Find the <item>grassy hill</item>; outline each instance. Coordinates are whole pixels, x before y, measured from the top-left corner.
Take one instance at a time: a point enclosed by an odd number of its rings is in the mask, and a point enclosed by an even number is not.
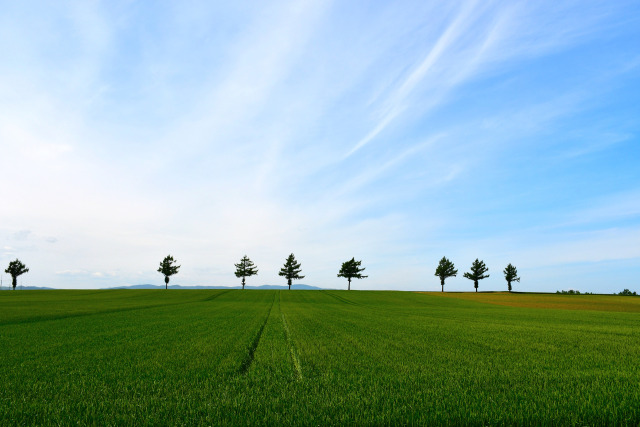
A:
[[[585,296],[510,294],[451,294],[394,292],[239,290],[102,290],[7,292],[0,293],[0,424],[149,424],[158,425],[195,424],[524,424],[637,424],[640,419],[640,297]]]

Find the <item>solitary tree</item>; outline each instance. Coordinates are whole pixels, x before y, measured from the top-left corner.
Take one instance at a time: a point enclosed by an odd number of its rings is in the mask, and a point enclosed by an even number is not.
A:
[[[363,267],[361,268],[362,261],[356,261],[354,257],[352,259],[343,263],[337,277],[344,277],[348,279],[348,290],[350,290],[350,284],[352,278],[361,279],[369,276],[359,274],[366,269]]]
[[[301,279],[305,277],[298,274],[301,272],[301,264],[296,261],[294,254],[290,254],[287,259],[283,267],[280,271],[278,275],[286,277],[289,288],[290,291],[293,279]]]
[[[515,281],[520,282],[520,279],[517,274],[517,268],[510,263],[508,265],[503,272],[506,280],[508,284],[508,291],[510,292],[512,291],[512,287],[511,283]]]
[[[450,277],[454,277],[458,274],[458,270],[454,268],[454,264],[449,260],[445,256],[440,261],[435,271],[435,275],[439,277],[441,281],[442,291],[444,293],[444,287],[446,278]]]
[[[29,270],[22,262],[17,259],[10,262],[8,268],[4,271],[12,276],[12,285],[14,291],[17,285],[17,277],[23,274],[28,272]]]
[[[474,285],[476,293],[478,290],[478,281],[489,277],[489,274],[485,275],[486,272],[488,272],[488,268],[486,266],[483,261],[476,260],[472,264],[470,273],[464,273],[464,277],[474,281]]]
[[[245,285],[245,278],[250,276],[257,275],[258,271],[257,267],[254,264],[249,258],[245,255],[238,264],[234,264],[236,268],[235,273],[236,277],[242,277],[242,288],[244,291]]]
[[[170,276],[177,274],[180,267],[179,265],[175,265],[176,261],[171,255],[167,255],[164,259],[160,264],[158,271],[165,276],[165,289],[168,289],[168,284],[170,280]]]

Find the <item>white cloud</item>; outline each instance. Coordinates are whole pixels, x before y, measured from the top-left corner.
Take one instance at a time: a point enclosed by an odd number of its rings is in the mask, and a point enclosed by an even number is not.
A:
[[[287,254],[294,251],[304,263],[310,284],[341,285],[334,271],[345,258],[362,258],[372,274],[360,287],[385,288],[401,275],[406,288],[424,283],[423,261],[446,248],[446,233],[455,234],[455,222],[474,222],[474,211],[463,206],[470,193],[490,181],[490,173],[479,174],[479,168],[495,169],[509,180],[517,173],[495,159],[512,146],[556,148],[551,154],[590,156],[634,140],[633,128],[607,132],[620,121],[589,123],[584,132],[599,130],[587,144],[574,133],[576,144],[570,147],[550,137],[544,144],[535,138],[542,133],[568,136],[567,121],[589,110],[608,89],[593,90],[590,78],[574,78],[575,86],[522,94],[523,71],[545,55],[574,49],[598,37],[600,29],[615,21],[616,11],[594,3],[537,4],[469,1],[455,4],[412,2],[367,7],[337,2],[283,1],[256,5],[235,4],[186,6],[147,15],[144,4],[78,4],[63,8],[42,8],[18,23],[15,4],[0,21],[0,50],[5,50],[7,60],[0,64],[0,169],[7,178],[0,188],[0,199],[6,201],[0,216],[6,235],[28,229],[29,247],[9,248],[21,257],[28,254],[34,280],[48,281],[53,271],[61,286],[103,286],[103,279],[117,284],[161,280],[155,269],[161,258],[170,252],[185,264],[177,280],[189,284],[233,284],[232,265],[246,252],[262,268],[258,281],[278,282],[277,270]],[[636,256],[621,232],[577,238],[565,235],[537,246],[528,254],[546,266],[554,253],[565,263],[597,259],[595,251],[572,257],[560,255],[593,241],[620,246],[611,257]],[[583,211],[566,223],[627,220],[636,218],[631,196],[606,208]],[[483,234],[452,239],[475,250],[491,239]],[[491,190],[485,206],[501,203],[501,196]],[[424,239],[436,248],[418,255]],[[485,244],[498,258],[501,245]],[[37,21],[43,31],[30,31]],[[500,96],[500,105],[488,105]]]

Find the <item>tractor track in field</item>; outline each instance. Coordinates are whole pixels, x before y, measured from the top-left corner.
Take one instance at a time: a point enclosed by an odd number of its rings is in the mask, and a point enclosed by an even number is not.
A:
[[[230,291],[231,290],[226,290],[201,300],[196,300],[179,302],[155,304],[149,305],[130,307],[122,307],[104,310],[98,310],[89,312],[69,313],[63,313],[40,316],[24,319],[12,319],[4,322],[0,322],[0,326],[23,324],[58,320],[74,318],[95,316],[105,314],[123,313],[125,312],[173,306],[183,305],[210,301]]]
[[[280,298],[278,298],[278,306],[281,316],[286,340],[289,347],[290,353],[296,374],[297,380],[302,380],[302,372],[301,365],[299,359],[297,355],[295,344],[291,336],[286,317],[282,311],[280,303]]]
[[[11,320],[4,322],[0,322],[0,326],[33,323],[66,319],[81,317],[87,317],[105,314],[121,313],[131,311],[142,310],[188,304],[200,301],[190,301],[188,302],[184,302],[165,304],[159,304],[143,306],[120,308],[88,312],[74,313],[65,313],[42,316],[16,320]]]
[[[360,304],[343,297],[339,296],[327,291],[324,290],[320,291],[320,292],[326,295],[328,295],[344,303],[357,306],[362,304]]]
[[[284,313],[281,313],[283,325],[284,326],[285,336],[287,343],[288,343],[291,356],[296,373],[297,380],[302,380],[302,374],[301,365],[298,357],[296,351],[295,346],[291,337],[287,322]]]
[[[230,290],[226,290],[210,296],[200,301],[202,301],[202,302],[206,301],[210,301],[215,299],[229,292],[230,292]]]
[[[241,364],[238,374],[245,374],[251,366],[254,359],[254,355],[260,341],[262,334],[270,316],[272,310],[275,303],[275,298],[277,294],[275,294],[271,305],[264,320],[247,351],[247,355],[246,355]]]

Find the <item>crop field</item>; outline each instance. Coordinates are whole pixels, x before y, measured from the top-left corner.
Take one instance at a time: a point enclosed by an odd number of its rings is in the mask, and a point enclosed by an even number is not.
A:
[[[622,312],[633,312],[640,313],[640,298],[630,298],[626,296],[606,295],[580,295],[577,299],[575,295],[550,294],[532,293],[526,294],[502,292],[490,292],[488,293],[432,293],[432,295],[462,299],[472,301],[516,307],[561,309],[570,310],[588,310]]]
[[[0,425],[33,424],[159,425],[264,424],[337,425],[406,424],[539,424],[638,425],[640,418],[640,298],[587,295],[457,294],[390,292],[214,290],[111,290],[107,291],[34,291],[0,292]]]

